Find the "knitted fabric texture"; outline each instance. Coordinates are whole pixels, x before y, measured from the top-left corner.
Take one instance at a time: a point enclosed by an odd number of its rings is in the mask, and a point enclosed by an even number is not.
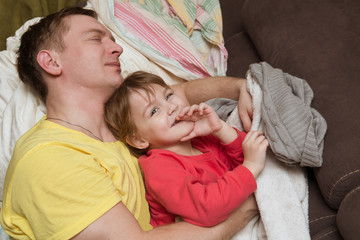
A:
[[[323,161],[322,157],[324,142],[324,137],[327,129],[327,125],[325,120],[320,113],[310,106],[314,95],[312,90],[306,81],[283,72],[282,70],[274,68],[265,62],[255,64],[251,64],[248,73],[255,82],[259,84],[263,92],[261,114],[261,126],[265,134],[268,139],[272,150],[278,159],[288,165],[296,165],[313,167],[317,167],[321,166]]]

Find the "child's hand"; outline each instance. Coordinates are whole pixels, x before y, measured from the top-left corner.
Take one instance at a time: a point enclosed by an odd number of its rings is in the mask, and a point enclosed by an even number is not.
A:
[[[265,137],[261,131],[250,131],[246,136],[242,144],[243,148],[244,156],[244,161],[243,166],[247,167],[253,174],[255,178],[256,177],[257,177],[263,169],[265,165],[266,153],[267,148],[269,144],[267,139]]]
[[[176,118],[176,120],[193,121],[194,123],[194,127],[192,131],[188,135],[181,139],[181,141],[186,141],[198,136],[205,136],[220,130],[222,126],[222,121],[211,107],[204,103],[200,103],[199,105],[194,105],[186,107],[182,110]]]

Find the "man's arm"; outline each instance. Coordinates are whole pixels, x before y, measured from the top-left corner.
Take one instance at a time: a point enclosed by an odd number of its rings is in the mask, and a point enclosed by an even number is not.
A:
[[[249,131],[251,126],[253,109],[252,108],[252,101],[251,96],[248,92],[246,86],[246,81],[243,79],[231,77],[207,77],[171,86],[177,94],[185,96],[188,100],[190,104],[198,104],[206,101],[213,98],[229,98],[238,101],[238,105],[239,115],[245,130],[245,131]]]
[[[119,239],[151,240],[170,239],[178,240],[183,239],[197,239],[201,240],[206,239],[212,240],[229,239],[237,232],[244,227],[252,218],[258,214],[258,211],[255,199],[252,194],[228,219],[214,227],[208,228],[199,227],[185,222],[181,222],[163,226],[154,229],[146,232],[142,230],[134,217],[122,203],[119,203],[103,215],[81,232],[72,239],[75,240],[80,240],[85,239],[89,240],[94,239],[110,239],[108,240]]]

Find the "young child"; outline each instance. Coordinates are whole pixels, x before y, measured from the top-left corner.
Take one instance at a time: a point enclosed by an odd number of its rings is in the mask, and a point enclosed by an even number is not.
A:
[[[139,157],[139,163],[143,171],[147,191],[146,196],[150,206],[151,216],[151,225],[156,226],[171,223],[179,216],[186,221],[201,226],[213,226],[226,219],[230,214],[234,210],[255,191],[257,186],[255,179],[264,168],[266,151],[268,143],[263,134],[258,131],[250,132],[246,134],[228,125],[217,116],[213,109],[204,103],[190,106],[185,97],[178,96],[161,78],[155,75],[143,72],[136,72],[125,79],[121,86],[106,103],[105,112],[105,117],[108,124],[115,137],[127,144],[133,154]]]

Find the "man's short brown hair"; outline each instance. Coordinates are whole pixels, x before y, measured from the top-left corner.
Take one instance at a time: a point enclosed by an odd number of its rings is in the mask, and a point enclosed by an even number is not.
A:
[[[68,7],[70,8],[65,8],[58,12],[49,15],[43,18],[37,23],[29,27],[29,29],[21,36],[21,43],[18,51],[17,66],[17,70],[20,78],[26,85],[30,86],[31,89],[45,104],[48,91],[46,84],[43,79],[41,68],[37,61],[37,54],[44,49],[61,51],[64,49],[63,36],[70,28],[66,20],[67,17],[73,15],[85,15],[97,19],[97,15],[94,11],[85,9],[78,7]]]

